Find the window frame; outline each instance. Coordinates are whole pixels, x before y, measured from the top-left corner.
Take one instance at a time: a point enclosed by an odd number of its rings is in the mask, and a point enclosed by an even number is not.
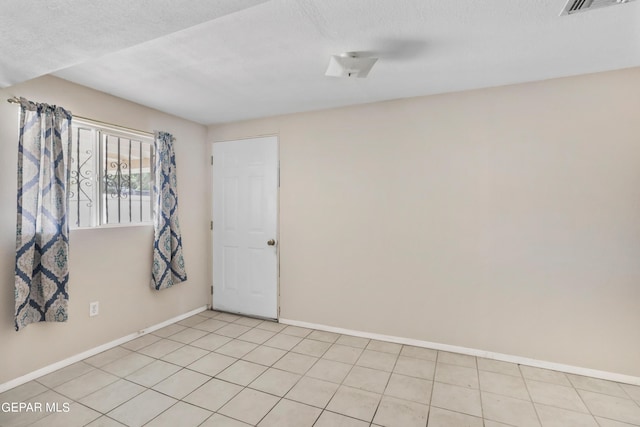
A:
[[[92,159],[94,173],[91,179],[92,185],[92,194],[95,205],[91,210],[91,225],[77,225],[80,221],[79,217],[72,221],[68,212],[70,230],[90,230],[95,229],[149,226],[154,224],[155,205],[153,192],[155,184],[155,151],[153,134],[126,128],[98,121],[82,118],[73,118],[71,124],[72,140],[79,140],[78,129],[85,129],[91,131],[91,148],[94,154]],[[106,223],[103,213],[106,192],[105,175],[105,142],[107,137],[113,137],[126,139],[130,142],[138,142],[149,145],[150,172],[151,178],[149,183],[150,205],[149,220],[114,223]],[[74,185],[81,185],[77,183],[71,184],[73,179],[70,175],[68,184],[71,192]],[[76,156],[76,152],[72,152],[73,143],[69,148],[70,160]],[[74,171],[73,167],[70,172]],[[79,150],[79,142],[77,147]]]

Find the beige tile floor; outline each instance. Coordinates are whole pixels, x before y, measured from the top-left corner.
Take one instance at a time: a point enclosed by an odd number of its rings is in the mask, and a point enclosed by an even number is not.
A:
[[[0,411],[0,427],[32,425],[50,427],[96,426],[239,427],[243,426],[344,427],[377,426],[481,427],[527,426],[562,427],[619,427],[640,426],[640,387],[491,360],[301,328],[211,311],[207,311],[89,358],[1,394],[0,402],[67,403],[70,411],[61,413],[33,412],[16,414]]]

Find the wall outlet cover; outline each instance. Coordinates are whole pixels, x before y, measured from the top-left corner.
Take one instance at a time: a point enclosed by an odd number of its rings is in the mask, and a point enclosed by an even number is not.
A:
[[[99,302],[91,302],[90,305],[89,312],[90,318],[99,314]]]

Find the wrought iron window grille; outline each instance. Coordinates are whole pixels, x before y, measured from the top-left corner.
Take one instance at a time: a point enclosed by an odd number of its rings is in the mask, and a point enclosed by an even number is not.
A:
[[[141,224],[151,223],[153,216],[153,208],[152,193],[154,181],[154,159],[153,140],[150,135],[136,134],[128,131],[108,128],[100,124],[83,120],[77,121],[73,120],[73,140],[70,152],[71,171],[69,183],[70,195],[69,217],[71,228],[99,227],[106,225]]]

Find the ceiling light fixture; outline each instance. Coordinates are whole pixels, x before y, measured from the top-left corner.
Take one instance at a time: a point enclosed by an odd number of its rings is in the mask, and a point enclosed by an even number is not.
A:
[[[361,57],[354,52],[348,52],[340,55],[335,55],[330,58],[329,65],[325,74],[326,76],[337,77],[352,77],[362,78],[367,77],[371,69],[378,59],[379,58]]]

